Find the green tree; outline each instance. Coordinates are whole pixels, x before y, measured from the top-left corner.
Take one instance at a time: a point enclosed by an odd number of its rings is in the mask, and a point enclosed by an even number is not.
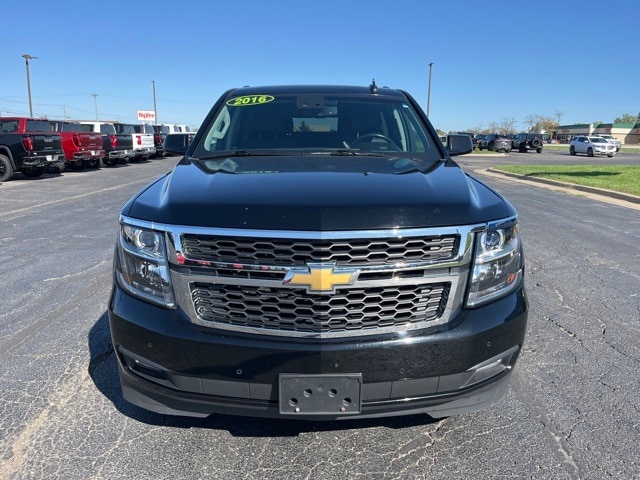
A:
[[[614,123],[625,123],[630,124],[628,123],[634,124],[639,121],[640,121],[640,114],[637,116],[634,115],[629,113],[625,113],[621,115],[621,116],[614,119]]]

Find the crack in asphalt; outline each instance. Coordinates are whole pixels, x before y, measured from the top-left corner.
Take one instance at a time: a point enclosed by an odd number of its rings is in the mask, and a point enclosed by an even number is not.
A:
[[[545,438],[551,445],[553,451],[565,466],[570,477],[577,480],[584,478],[581,469],[571,453],[567,444],[567,440],[571,434],[572,429],[567,437],[563,438],[561,434],[553,427],[551,420],[545,412],[543,406],[536,402],[534,394],[526,388],[517,375],[512,375],[511,386],[518,396],[520,400],[541,424],[545,434]]]
[[[544,320],[548,321],[550,322],[564,333],[575,340],[581,345],[579,346],[584,346],[582,341],[575,332],[572,331],[568,328],[562,325],[557,321],[555,319],[545,315],[544,317],[543,315]]]

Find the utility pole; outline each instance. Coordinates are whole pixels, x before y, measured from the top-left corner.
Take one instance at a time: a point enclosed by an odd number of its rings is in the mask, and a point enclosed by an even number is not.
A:
[[[99,119],[98,115],[98,111],[97,98],[98,94],[94,92],[92,95],[94,98],[95,109],[96,117],[96,121],[100,120]]]
[[[156,81],[152,80],[153,90],[154,107],[155,123],[158,124],[159,124],[157,113],[156,97],[155,82]]]
[[[428,64],[429,68],[429,74],[428,89],[427,110],[426,115],[427,113],[427,117],[429,117],[430,105],[431,86],[432,72],[432,67],[434,63],[432,62]]]
[[[28,89],[28,96],[30,112],[30,117],[33,118],[32,100],[31,96],[30,79],[29,60],[35,59],[39,58],[25,53],[21,57],[25,58],[26,66],[27,87]]]
[[[563,114],[561,111],[555,111],[555,114],[557,118],[557,123],[559,127],[560,124],[560,120]]]

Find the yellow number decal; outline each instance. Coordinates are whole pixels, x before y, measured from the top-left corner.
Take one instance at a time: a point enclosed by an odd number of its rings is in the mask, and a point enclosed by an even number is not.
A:
[[[227,106],[243,106],[258,105],[270,102],[274,100],[274,97],[270,95],[254,95],[250,96],[246,96],[236,97],[228,100],[226,103]]]

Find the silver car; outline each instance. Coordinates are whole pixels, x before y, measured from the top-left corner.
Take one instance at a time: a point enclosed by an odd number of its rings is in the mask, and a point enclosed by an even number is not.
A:
[[[603,138],[595,136],[575,136],[570,143],[570,154],[575,155],[579,153],[585,154],[590,157],[597,155],[606,155],[609,157],[613,157],[616,152],[616,147]]]
[[[615,137],[611,135],[600,134],[598,135],[593,135],[603,138],[614,145],[616,148],[616,152],[620,150],[621,146],[621,141],[619,140]]]

